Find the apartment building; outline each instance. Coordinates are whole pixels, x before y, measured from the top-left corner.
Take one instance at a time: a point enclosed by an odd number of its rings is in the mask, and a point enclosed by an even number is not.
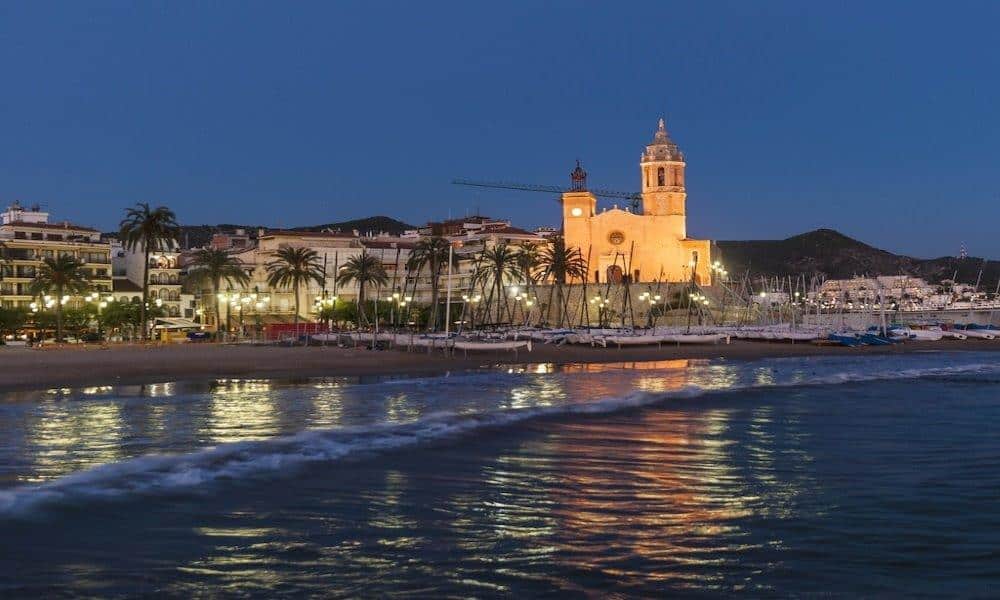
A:
[[[174,241],[151,252],[149,258],[148,282],[149,288],[149,301],[163,307],[167,317],[186,316],[182,306],[181,279],[181,270],[179,264],[180,248]],[[119,240],[111,241],[115,293],[123,299],[131,299],[137,292],[141,298],[145,254],[142,244],[127,250]]]
[[[63,255],[69,255],[81,261],[90,277],[93,291],[110,294],[112,287],[110,244],[101,240],[100,232],[95,229],[72,224],[68,222],[49,223],[49,213],[37,206],[25,207],[15,202],[0,214],[0,243],[4,245],[6,260],[0,266],[0,300],[4,307],[13,308],[18,307],[27,308],[33,300],[29,288],[43,260]],[[78,298],[70,298],[69,305],[78,305],[85,300]]]

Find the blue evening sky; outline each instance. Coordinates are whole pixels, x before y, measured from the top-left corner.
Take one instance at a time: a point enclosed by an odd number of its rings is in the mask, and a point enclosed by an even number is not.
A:
[[[565,185],[575,158],[583,159],[592,186],[630,191],[638,188],[638,157],[661,115],[688,158],[689,234],[716,239],[779,238],[820,227],[834,228],[881,247],[920,256],[956,254],[964,241],[972,254],[1000,257],[998,150],[1000,127],[1000,3],[980,2],[369,2],[10,2],[0,3],[0,202],[43,203],[55,217],[110,229],[125,206],[140,200],[170,205],[185,224],[231,222],[290,226],[385,214],[413,223],[476,212],[511,219],[520,226],[558,225],[558,206],[551,195],[455,187],[449,180],[464,177]]]

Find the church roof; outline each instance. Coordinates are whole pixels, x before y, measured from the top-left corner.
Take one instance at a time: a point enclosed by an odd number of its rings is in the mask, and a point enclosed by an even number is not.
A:
[[[676,144],[671,139],[666,129],[664,119],[660,118],[658,123],[658,127],[651,144],[647,145],[645,153],[643,155],[643,162],[652,161],[684,161],[684,156]]]

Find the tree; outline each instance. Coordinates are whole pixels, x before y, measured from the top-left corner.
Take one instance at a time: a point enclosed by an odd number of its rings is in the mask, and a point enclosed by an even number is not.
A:
[[[207,282],[211,287],[216,324],[221,324],[221,311],[218,298],[223,280],[230,285],[236,284],[245,285],[250,279],[239,260],[224,250],[204,248],[195,252],[190,262],[189,275],[196,281]]]
[[[358,300],[358,307],[359,315],[361,323],[368,323],[364,309],[365,295],[365,288],[369,285],[385,285],[388,281],[388,277],[384,267],[378,258],[363,252],[362,254],[350,257],[341,269],[337,276],[337,284],[345,285],[355,282],[359,285]]]
[[[131,251],[141,248],[144,256],[142,280],[142,301],[140,305],[141,337],[145,341],[148,337],[146,308],[148,304],[148,283],[149,259],[151,252],[172,249],[172,243],[177,243],[180,231],[174,212],[163,206],[152,209],[148,203],[137,203],[135,207],[126,209],[126,215],[119,225],[119,237],[125,249]]]
[[[515,257],[521,280],[526,285],[526,295],[533,296],[535,292],[535,286],[541,274],[539,270],[541,262],[541,252],[538,243],[525,243],[519,247]],[[525,316],[525,322],[527,319],[527,310]]]
[[[139,326],[140,322],[140,308],[138,303],[123,301],[114,301],[108,303],[107,307],[101,311],[99,318],[102,327],[110,332],[117,330],[123,332],[127,329],[131,331]]]
[[[354,303],[337,300],[331,305],[323,306],[320,310],[317,316],[318,320],[322,322],[331,322],[336,323],[338,327],[347,322],[352,322],[356,323],[358,318],[358,306]]]
[[[65,295],[81,294],[87,291],[90,285],[88,273],[83,269],[83,263],[71,255],[61,255],[56,258],[45,258],[30,286],[30,290],[33,295],[53,294],[56,316],[57,341],[63,341],[63,300]]]
[[[506,242],[500,242],[480,252],[480,274],[484,279],[492,282],[492,291],[496,292],[497,306],[497,321],[501,320],[502,310],[508,307],[506,296],[504,289],[505,281],[518,280],[520,276],[520,272],[517,260],[517,251]]]
[[[525,243],[518,248],[515,258],[520,274],[521,281],[530,287],[537,282],[540,274],[538,270],[541,264],[541,252],[539,248],[539,244],[533,243]]]
[[[22,308],[8,308],[0,307],[0,344],[4,344],[4,336],[8,333],[13,334],[24,326],[28,318],[28,314],[26,310]]]
[[[314,281],[320,285],[324,283],[324,270],[317,252],[307,248],[285,246],[278,249],[275,254],[275,259],[268,263],[266,267],[268,272],[267,281],[270,286],[282,288],[291,288],[294,294],[295,308],[294,322],[297,330],[299,320],[300,304],[299,291],[302,286]]]
[[[563,287],[570,279],[584,279],[587,275],[587,264],[578,248],[566,246],[564,238],[560,236],[552,239],[550,243],[541,253],[541,265],[544,269],[543,278],[552,280],[557,297],[556,301],[557,311],[557,326],[562,326],[564,315],[564,294]],[[550,308],[552,304],[552,295],[550,294]]]
[[[440,277],[442,269],[447,265],[450,249],[450,242],[445,238],[438,236],[428,237],[418,241],[411,253],[407,263],[407,269],[416,272],[418,279],[423,267],[428,267],[431,279],[431,315],[428,321],[428,329],[433,330],[437,328],[440,287]]]
[[[64,311],[63,318],[65,329],[74,333],[77,337],[90,327],[91,322],[95,320],[97,316],[97,308],[92,304],[87,303],[77,308],[68,308]]]

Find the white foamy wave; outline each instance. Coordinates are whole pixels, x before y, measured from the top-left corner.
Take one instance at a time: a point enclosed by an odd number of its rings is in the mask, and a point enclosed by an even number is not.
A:
[[[1000,371],[1000,362],[944,367],[882,371],[841,372],[763,384],[751,383],[716,389],[692,386],[669,392],[638,392],[592,401],[553,406],[504,410],[474,414],[436,413],[406,424],[389,424],[306,431],[295,435],[262,441],[231,443],[186,454],[168,455],[151,455],[99,466],[44,483],[0,491],[0,516],[15,517],[47,505],[74,504],[117,499],[140,495],[158,495],[199,488],[218,481],[247,479],[284,473],[309,464],[401,449],[482,430],[507,427],[527,420],[561,415],[610,413],[680,398],[689,398],[707,394],[780,387],[830,385],[879,380],[906,379],[937,376],[995,373]]]

